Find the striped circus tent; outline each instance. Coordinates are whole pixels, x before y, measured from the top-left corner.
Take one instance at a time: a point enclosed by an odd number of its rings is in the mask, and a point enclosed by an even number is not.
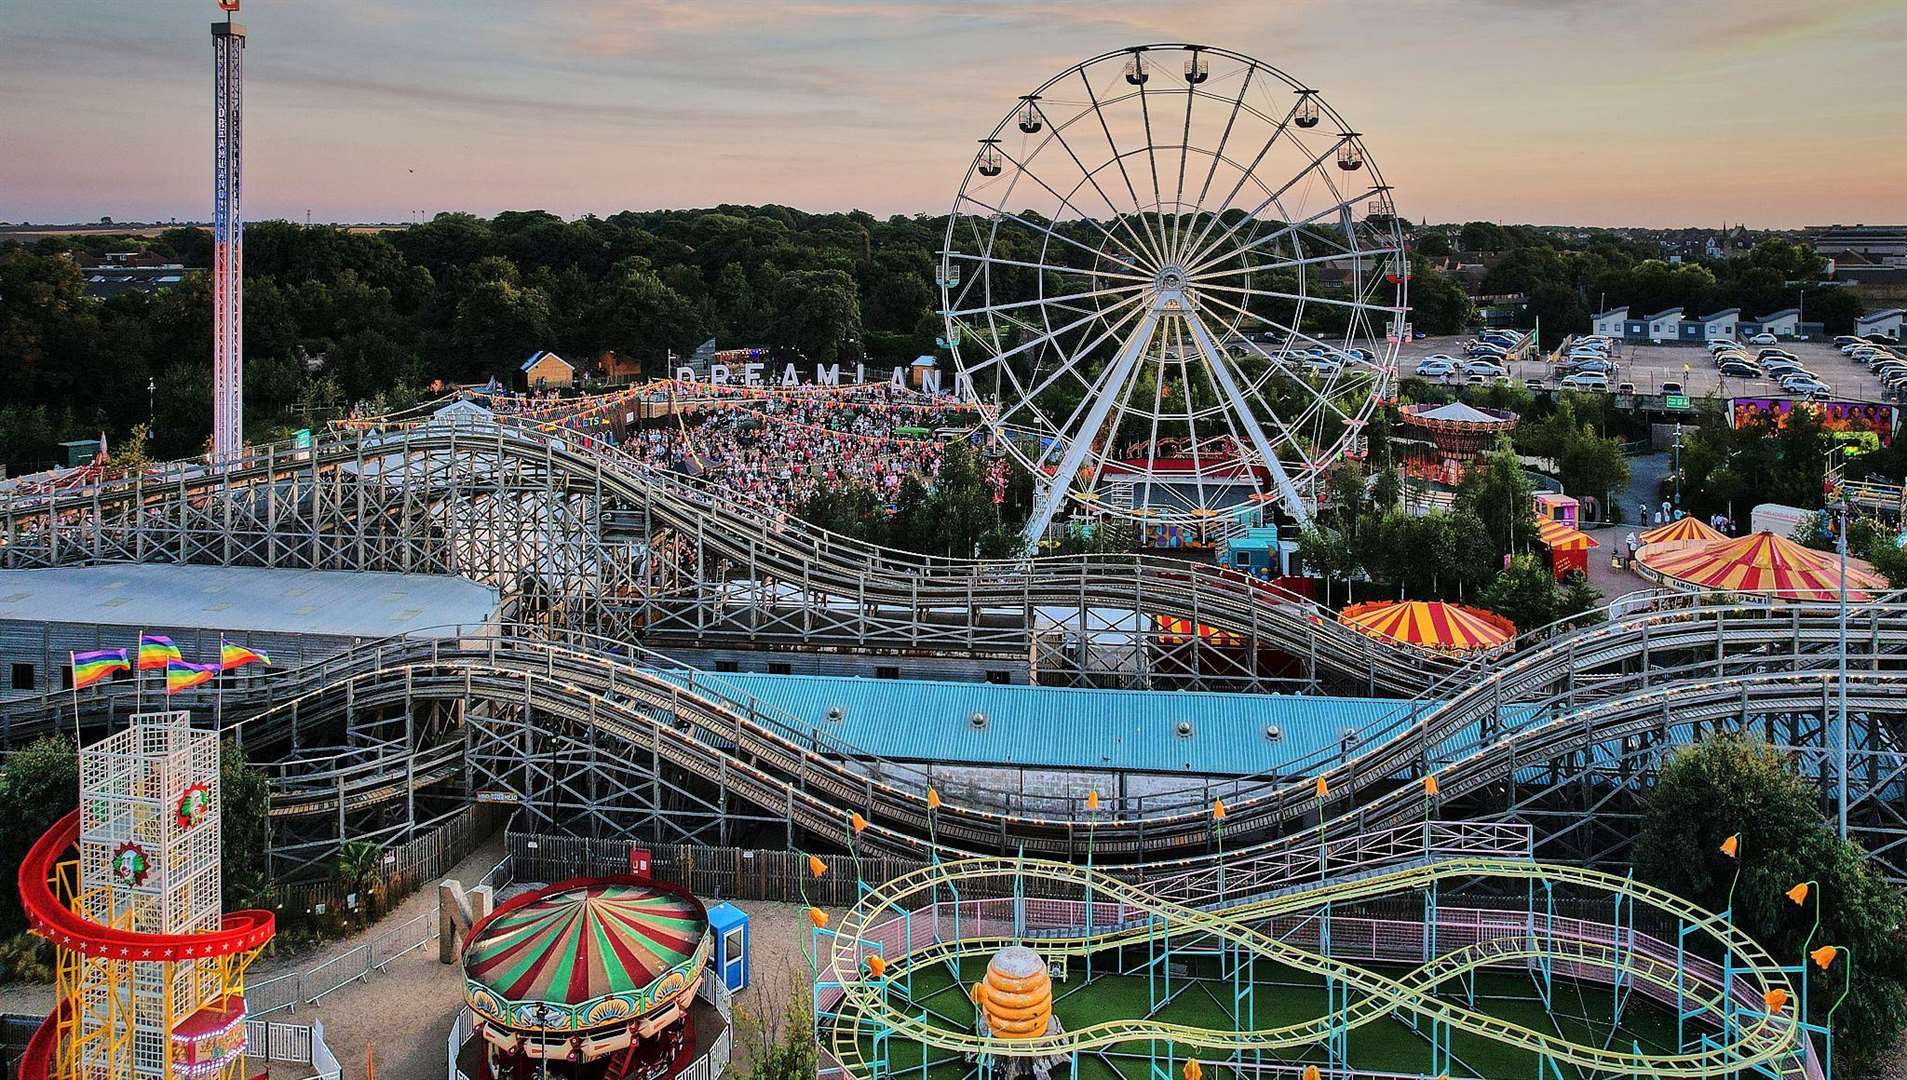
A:
[[[1678,588],[1694,591],[1713,590],[1791,600],[1836,600],[1839,595],[1839,568],[1837,556],[1815,551],[1768,531],[1732,540],[1725,540],[1680,550],[1643,550],[1637,562],[1644,575]],[[1885,590],[1888,583],[1863,561],[1849,557],[1847,573],[1848,599],[1862,602],[1870,598],[1869,590]]]
[[[1346,625],[1373,638],[1430,652],[1442,653],[1483,651],[1501,648],[1514,639],[1517,629],[1506,619],[1488,611],[1440,601],[1383,602],[1352,604],[1340,612],[1339,619]]]
[[[1727,540],[1725,535],[1694,517],[1683,518],[1644,531],[1637,537],[1639,546],[1665,545],[1658,549],[1663,552],[1682,550],[1690,547]]]

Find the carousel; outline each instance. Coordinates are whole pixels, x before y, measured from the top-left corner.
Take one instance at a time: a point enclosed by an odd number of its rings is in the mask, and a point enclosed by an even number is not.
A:
[[[574,1077],[580,1080],[659,1080],[674,1075],[693,1053],[698,1024],[721,1023],[717,1015],[691,1016],[712,945],[707,913],[694,896],[673,887],[625,876],[564,881],[514,898],[471,927],[463,957],[466,1003],[476,1018],[475,1033],[462,1056],[476,1067],[465,1072],[478,1080],[543,1080],[547,1077]]]
[[[1508,646],[1516,636],[1516,627],[1501,616],[1485,610],[1441,601],[1380,602],[1355,603],[1340,611],[1340,622],[1374,639],[1438,655],[1462,654],[1495,651]]]
[[[1459,401],[1441,405],[1425,403],[1403,406],[1398,417],[1404,425],[1422,433],[1425,438],[1401,441],[1400,446],[1409,448],[1401,466],[1408,475],[1451,486],[1459,483],[1465,470],[1503,435],[1515,429],[1520,421],[1517,414],[1502,410],[1477,408]]]
[[[1661,554],[1673,551],[1680,551],[1728,540],[1726,535],[1694,517],[1684,517],[1644,531],[1638,537],[1639,548]]]
[[[1687,591],[1718,591],[1773,601],[1836,601],[1840,598],[1841,570],[1837,556],[1816,551],[1767,531],[1739,538],[1674,549],[1653,542],[1638,555],[1637,568],[1642,575],[1670,587]],[[1886,590],[1889,584],[1864,561],[1849,557],[1846,570],[1847,598],[1857,603],[1870,599],[1873,591]]]

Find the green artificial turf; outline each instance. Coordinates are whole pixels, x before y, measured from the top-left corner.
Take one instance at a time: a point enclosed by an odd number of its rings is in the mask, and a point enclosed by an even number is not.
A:
[[[1645,1053],[1675,1052],[1674,1014],[1637,994],[1628,999],[1621,1024],[1611,1031],[1612,993],[1607,986],[1557,978],[1553,985],[1553,1009],[1545,1006],[1531,977],[1511,971],[1480,972],[1475,987],[1477,1011],[1578,1043],[1627,1050],[1638,1043]],[[1186,976],[1173,976],[1170,1000],[1152,1012],[1153,993],[1164,993],[1163,979],[1150,988],[1143,973],[1116,974],[1115,958],[1109,952],[1094,959],[1094,978],[1086,980],[1084,960],[1074,957],[1067,981],[1055,984],[1055,1011],[1068,1031],[1108,1020],[1152,1016],[1163,1021],[1225,1031],[1235,1029],[1233,982],[1210,956],[1190,958]],[[1259,959],[1251,971],[1250,1015],[1242,1027],[1268,1027],[1308,1020],[1327,1011],[1327,993],[1320,978]],[[958,981],[944,966],[920,970],[890,986],[895,1005],[911,1012],[928,1012],[938,1026],[971,1031],[973,1011],[966,988],[984,975],[986,957],[964,958]],[[1347,1041],[1352,1069],[1429,1076],[1433,1058],[1428,1038],[1413,1031],[1403,1016],[1393,1015],[1351,1030]],[[1072,1080],[1178,1080],[1191,1047],[1136,1041],[1081,1057]],[[1536,1054],[1459,1030],[1452,1033],[1453,1077],[1528,1080],[1540,1076]],[[895,1080],[922,1077],[920,1044],[892,1037],[883,1041],[887,1075]],[[971,1070],[946,1051],[932,1051],[924,1080],[960,1080]],[[1263,1061],[1326,1063],[1324,1045],[1263,1056]],[[1227,1067],[1205,1064],[1204,1080],[1235,1080]],[[1440,989],[1446,1000],[1467,1003],[1464,989],[1453,981]],[[1397,976],[1406,968],[1367,964],[1370,970]],[[877,1056],[873,1039],[862,1037],[863,1055]],[[1054,1080],[1066,1080],[1070,1072],[1064,1066],[1053,1071]],[[1575,1080],[1577,1070],[1564,1066],[1562,1076]]]

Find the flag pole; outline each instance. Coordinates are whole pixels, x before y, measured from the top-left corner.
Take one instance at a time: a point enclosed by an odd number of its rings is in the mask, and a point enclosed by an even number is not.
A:
[[[80,727],[80,718],[76,664],[76,654],[69,650],[69,681],[71,685],[75,724],[75,742],[76,748],[81,745],[83,739]]]

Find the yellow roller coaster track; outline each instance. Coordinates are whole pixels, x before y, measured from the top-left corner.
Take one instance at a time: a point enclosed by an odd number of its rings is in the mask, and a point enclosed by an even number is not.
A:
[[[1794,994],[1778,964],[1729,921],[1661,890],[1626,878],[1564,865],[1505,859],[1460,859],[1419,866],[1211,911],[1163,899],[1132,883],[1080,866],[1035,859],[991,858],[934,864],[869,889],[840,923],[825,974],[842,988],[832,1027],[831,1050],[846,1073],[863,1079],[875,1076],[860,1040],[874,1029],[941,1051],[1009,1057],[1059,1056],[1142,1040],[1167,1040],[1209,1052],[1246,1052],[1311,1047],[1341,1032],[1401,1012],[1541,1055],[1557,1063],[1601,1073],[1703,1078],[1766,1065],[1777,1072],[1800,1051],[1800,1028],[1792,1004],[1766,1009],[1769,991]],[[1143,1018],[1110,1020],[1036,1039],[998,1040],[938,1025],[931,1018],[896,1008],[885,988],[910,970],[1026,942],[1013,935],[990,932],[939,940],[899,955],[885,955],[884,979],[867,974],[862,944],[876,922],[920,907],[934,897],[958,895],[960,885],[996,884],[1017,876],[1047,893],[1055,886],[1074,886],[1096,904],[1116,903],[1139,917],[1087,934],[1082,926],[1042,932],[1031,943],[1050,956],[1078,956],[1158,936],[1162,924],[1174,938],[1216,940],[1297,970],[1338,982],[1355,997],[1333,1014],[1273,1027],[1221,1031]],[[1654,909],[1699,932],[1732,955],[1733,986],[1694,981],[1671,961],[1613,943],[1518,931],[1444,953],[1396,978],[1287,942],[1255,927],[1269,919],[1321,911],[1324,907],[1428,888],[1443,882],[1488,878],[1584,889]],[[1547,963],[1605,970],[1678,997],[1684,1009],[1718,1022],[1722,1034],[1694,1052],[1641,1054],[1573,1041],[1492,1016],[1438,996],[1439,986],[1483,967]]]

